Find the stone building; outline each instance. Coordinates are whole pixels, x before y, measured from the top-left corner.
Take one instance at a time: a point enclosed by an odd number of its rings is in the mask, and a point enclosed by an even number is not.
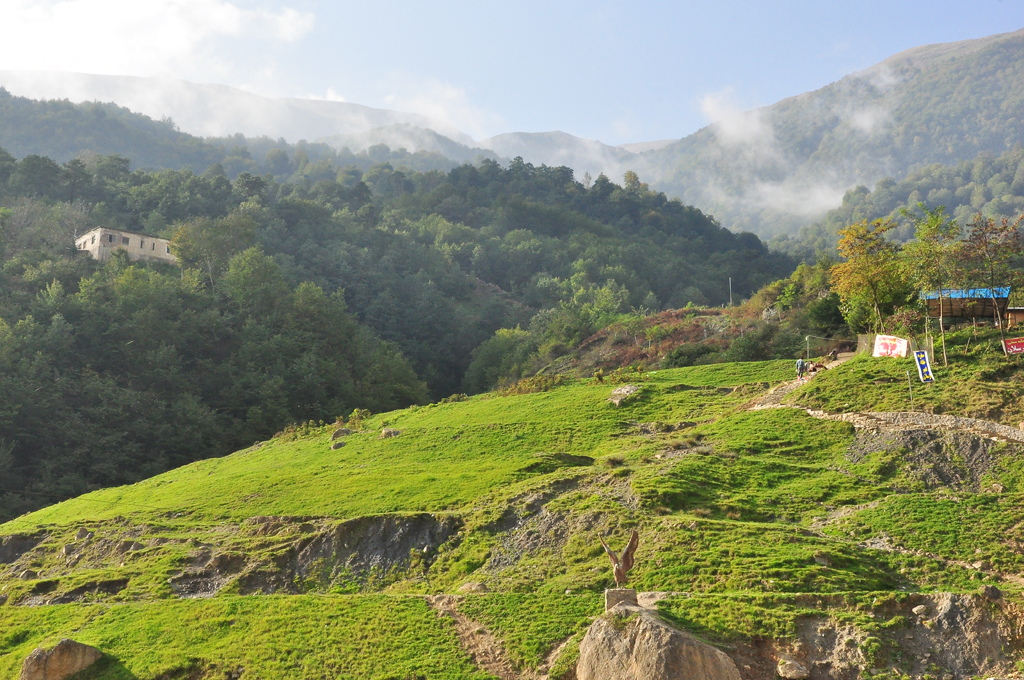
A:
[[[170,240],[138,233],[102,227],[98,227],[77,238],[76,245],[78,250],[89,252],[94,258],[101,262],[108,261],[115,250],[125,250],[130,260],[144,260],[176,263],[176,257],[171,253]]]

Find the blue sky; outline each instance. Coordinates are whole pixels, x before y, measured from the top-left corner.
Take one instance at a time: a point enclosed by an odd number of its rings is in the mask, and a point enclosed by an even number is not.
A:
[[[133,75],[168,74],[194,81],[224,83],[272,96],[337,98],[377,107],[413,110],[449,120],[478,139],[501,132],[559,130],[612,143],[682,137],[704,125],[725,107],[749,108],[815,89],[912,46],[980,37],[1024,28],[1024,4],[1020,0],[804,2],[493,2],[455,0],[362,2],[301,0],[3,0],[0,4],[0,24],[18,27],[0,48],[0,69],[45,69]]]

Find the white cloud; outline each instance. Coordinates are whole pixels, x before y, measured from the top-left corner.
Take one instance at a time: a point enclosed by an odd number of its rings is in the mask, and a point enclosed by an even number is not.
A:
[[[474,104],[464,89],[436,79],[424,80],[414,79],[407,76],[392,76],[391,93],[383,98],[388,107],[408,112],[416,113],[446,122],[478,139],[486,137],[505,123],[501,117]]]
[[[303,98],[321,101],[346,102],[347,100],[344,96],[339,93],[332,87],[328,87],[324,95],[310,94],[307,95]]]
[[[207,77],[227,74],[233,67],[216,57],[216,42],[223,39],[252,38],[273,42],[293,42],[312,30],[314,15],[285,7],[279,11],[243,9],[228,0],[4,0],[0,5],[0,24],[6,27],[4,38],[0,43],[0,69],[70,71],[103,74],[150,75],[166,72],[183,75],[201,71]]]
[[[774,135],[770,125],[764,121],[761,110],[757,109],[744,111],[736,102],[729,89],[705,95],[701,101],[701,109],[706,119],[714,125],[715,133],[720,142],[727,146],[741,146],[750,145],[761,146],[773,143]]]
[[[880,106],[872,106],[850,112],[844,116],[853,127],[869,135],[878,129],[888,124],[891,118],[887,110]]]

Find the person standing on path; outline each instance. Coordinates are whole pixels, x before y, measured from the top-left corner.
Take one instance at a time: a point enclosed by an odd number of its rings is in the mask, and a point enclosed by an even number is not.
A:
[[[796,370],[799,382],[804,382],[804,375],[807,368],[807,365],[803,358],[798,358],[796,362]]]

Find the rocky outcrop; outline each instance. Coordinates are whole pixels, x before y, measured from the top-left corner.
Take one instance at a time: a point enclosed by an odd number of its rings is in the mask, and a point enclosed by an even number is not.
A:
[[[996,593],[986,594],[916,593],[898,601],[894,600],[873,610],[876,618],[898,622],[896,626],[871,633],[830,617],[806,616],[797,621],[796,641],[776,644],[735,643],[729,651],[750,677],[770,677],[772,665],[775,675],[782,678],[820,680],[859,680],[868,669],[873,674],[893,667],[911,677],[923,677],[934,672],[933,667],[942,668],[942,676],[957,678],[999,676],[1012,670],[1014,661],[1010,650],[1018,648],[1020,640],[1015,614],[1002,611],[1000,603],[990,600]]]
[[[53,649],[49,650],[38,648],[29,655],[24,662],[19,680],[63,680],[87,668],[101,658],[102,654],[98,649],[64,638]]]
[[[379,582],[394,572],[399,572],[409,566],[414,553],[419,564],[428,565],[435,559],[438,546],[457,537],[462,521],[455,516],[418,513],[405,515],[378,515],[337,522],[308,525],[309,533],[296,540],[289,550],[279,555],[272,564],[250,564],[238,570],[245,572],[238,578],[238,590],[242,594],[284,592],[295,592],[297,583],[325,587],[341,583],[363,582],[372,577]],[[286,531],[288,522],[264,518],[279,531]],[[208,576],[216,576],[206,569]]]
[[[641,390],[641,388],[635,385],[623,385],[613,390],[608,400],[617,407],[621,406],[621,404],[638,394]]]
[[[703,680],[740,680],[741,676],[734,662],[723,652],[662,621],[655,614],[640,608],[620,603],[593,623],[580,645],[580,655],[576,670],[577,680],[663,680],[682,678],[699,678]]]
[[[0,565],[5,564],[11,564],[18,560],[22,555],[35,547],[41,540],[41,536],[30,536],[15,534],[0,538]]]

